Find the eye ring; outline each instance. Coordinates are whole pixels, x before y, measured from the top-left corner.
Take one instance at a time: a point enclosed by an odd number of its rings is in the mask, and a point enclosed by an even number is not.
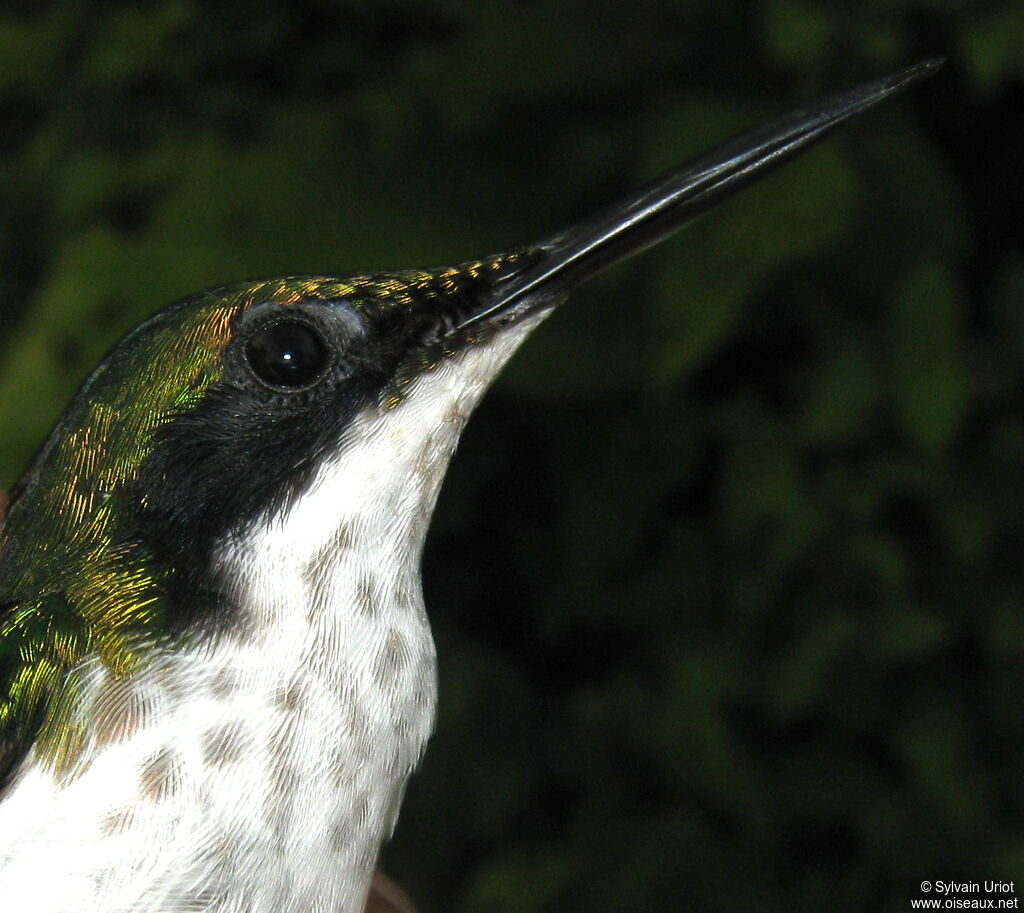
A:
[[[245,344],[244,351],[246,360],[255,375],[265,384],[275,389],[292,392],[305,390],[316,384],[324,375],[330,362],[330,351],[320,332],[306,321],[287,317],[265,324],[250,335]]]

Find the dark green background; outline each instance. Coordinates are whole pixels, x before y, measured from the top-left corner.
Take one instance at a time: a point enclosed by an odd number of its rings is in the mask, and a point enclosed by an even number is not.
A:
[[[660,248],[588,285],[528,343],[471,424],[444,491],[426,556],[426,587],[440,652],[442,702],[438,729],[384,860],[428,913],[548,911],[906,911],[922,880],[1024,878],[1024,520],[1024,261],[1021,220],[1024,149],[1024,4],[876,1],[506,2],[51,3],[7,0],[0,16],[0,484],[10,485],[86,371],[119,334],[170,299],[223,281],[271,274],[444,264],[539,238],[694,153],[814,97],[938,53],[952,58],[937,78],[872,114]]]

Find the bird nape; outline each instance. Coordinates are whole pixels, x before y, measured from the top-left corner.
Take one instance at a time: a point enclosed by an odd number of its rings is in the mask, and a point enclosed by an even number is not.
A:
[[[194,910],[259,913],[355,913],[363,908],[380,846],[394,827],[404,787],[432,731],[436,697],[436,661],[419,582],[422,547],[441,481],[465,423],[489,384],[526,337],[580,282],[668,235],[818,140],[844,121],[935,71],[932,60],[810,106],[716,150],[595,217],[534,245],[444,268],[274,279],[225,286],[172,304],[121,340],[90,376],[13,492],[0,540],[0,893],[8,906],[40,913]]]

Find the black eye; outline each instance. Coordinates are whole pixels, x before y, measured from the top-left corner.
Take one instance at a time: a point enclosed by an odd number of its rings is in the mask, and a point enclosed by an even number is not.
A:
[[[318,379],[327,366],[329,359],[328,349],[316,331],[305,323],[284,321],[268,325],[257,332],[247,341],[245,353],[252,369],[264,382],[277,387],[296,389],[307,387]]]

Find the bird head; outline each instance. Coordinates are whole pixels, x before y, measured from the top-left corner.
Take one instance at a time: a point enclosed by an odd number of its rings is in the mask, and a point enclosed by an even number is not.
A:
[[[171,305],[121,340],[87,380],[16,489],[0,537],[0,777],[39,731],[41,747],[58,759],[75,755],[73,670],[89,658],[117,676],[130,676],[152,645],[200,635],[229,636],[245,612],[245,578],[260,574],[268,543],[302,564],[314,592],[346,549],[360,548],[366,563],[391,568],[402,594],[417,586],[421,546],[441,480],[465,422],[486,388],[533,328],[583,280],[661,239],[829,132],[843,121],[935,70],[931,61],[797,112],[664,177],[607,211],[536,244],[451,267],[323,277],[291,277],[225,286]],[[265,551],[250,548],[259,537]]]

